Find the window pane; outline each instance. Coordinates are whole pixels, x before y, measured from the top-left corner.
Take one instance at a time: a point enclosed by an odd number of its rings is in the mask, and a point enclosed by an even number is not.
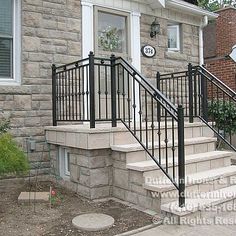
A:
[[[0,77],[12,77],[12,43],[12,39],[10,39],[0,38]]]
[[[127,51],[126,28],[126,18],[127,17],[118,15],[102,12],[98,12],[98,47],[100,50],[107,51],[123,53]]]
[[[0,0],[0,35],[3,35],[12,36],[12,18],[13,10],[13,0]]]
[[[169,27],[168,30],[168,48],[176,48],[178,47],[177,42],[177,29],[173,27]]]

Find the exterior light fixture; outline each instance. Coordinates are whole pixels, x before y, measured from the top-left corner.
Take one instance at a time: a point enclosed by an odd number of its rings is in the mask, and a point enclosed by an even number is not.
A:
[[[160,31],[160,25],[157,20],[157,18],[154,18],[156,19],[152,22],[151,27],[150,37],[152,38],[156,36],[156,33],[157,35]]]

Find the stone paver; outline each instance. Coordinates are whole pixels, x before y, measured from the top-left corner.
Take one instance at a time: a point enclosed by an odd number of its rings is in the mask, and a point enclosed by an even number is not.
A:
[[[72,224],[77,228],[81,230],[88,231],[97,231],[106,229],[112,227],[112,226],[114,223],[114,218],[108,215],[95,213],[92,213],[88,214],[83,214],[76,217],[72,220]]]
[[[48,202],[49,200],[49,192],[21,192],[18,198],[18,203],[22,203],[30,201],[33,202]]]

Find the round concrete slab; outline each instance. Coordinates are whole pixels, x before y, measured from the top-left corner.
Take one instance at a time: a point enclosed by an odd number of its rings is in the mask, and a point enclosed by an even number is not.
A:
[[[114,223],[114,218],[108,215],[95,213],[91,213],[89,214],[83,214],[76,217],[72,220],[72,224],[77,228],[84,231],[97,231],[106,229],[112,227],[112,226]]]

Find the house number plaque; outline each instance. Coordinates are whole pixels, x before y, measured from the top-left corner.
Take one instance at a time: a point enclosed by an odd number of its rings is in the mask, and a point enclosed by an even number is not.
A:
[[[146,45],[142,47],[141,50],[142,55],[146,57],[150,58],[154,57],[156,53],[156,49],[150,45]]]

